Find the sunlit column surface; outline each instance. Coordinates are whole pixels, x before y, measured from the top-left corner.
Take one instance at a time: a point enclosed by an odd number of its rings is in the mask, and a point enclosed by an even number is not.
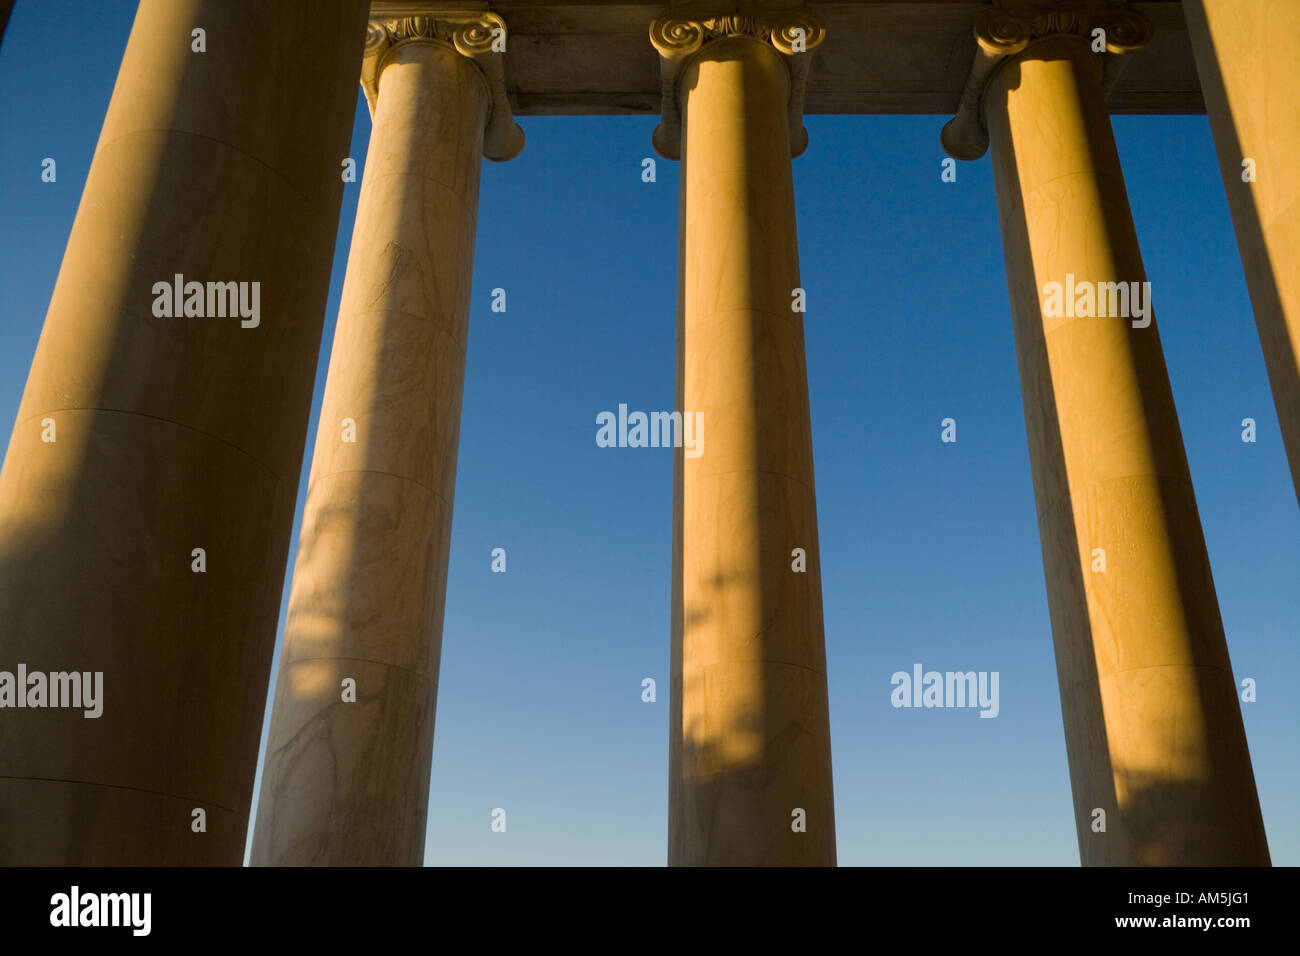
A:
[[[1184,0],[1184,11],[1211,126],[1295,488],[1300,497],[1300,167],[1300,4],[1294,0]]]
[[[1138,283],[1129,289],[1150,304],[1141,284],[1146,280],[1103,93],[1104,62],[1091,50],[1088,32],[1036,35],[1030,24],[993,16],[977,30],[982,51],[1003,54],[982,94],[994,169],[1082,862],[1103,865],[1267,864],[1269,859],[1225,638],[1156,324],[1132,299],[1127,315],[1110,298],[1091,315],[1067,315],[1050,298],[1049,282],[1108,289],[1103,283]],[[945,145],[957,156],[979,155],[973,126],[960,116],[945,132]],[[1112,43],[1141,46],[1144,20],[1107,22]]]
[[[102,716],[87,720],[80,709],[6,709],[0,721],[0,864],[121,865],[237,864],[241,861],[341,195],[340,160],[346,154],[365,28],[366,0],[322,4],[299,0],[143,0],[139,7],[37,348],[0,480],[0,666],[50,672],[102,672]],[[176,283],[244,283],[247,318],[202,292],[179,314],[154,288]]]
[[[506,111],[494,110],[491,77],[501,77],[491,30],[504,27],[494,14],[446,14],[371,24],[363,79],[375,113],[322,409],[291,593],[252,856],[253,864],[412,865],[422,864],[462,393],[481,156],[507,160],[522,148],[522,133]]]
[[[698,456],[676,451],[675,476],[672,711],[670,746],[669,864],[677,865],[834,865],[835,849],[827,691],[812,451],[803,333],[791,161],[806,141],[799,108],[807,52],[791,54],[794,36],[810,51],[823,39],[820,22],[798,11],[774,22],[732,20],[657,20],[651,34],[676,89],[654,141],[664,155],[682,158],[681,224],[677,403],[683,413],[703,416]]]

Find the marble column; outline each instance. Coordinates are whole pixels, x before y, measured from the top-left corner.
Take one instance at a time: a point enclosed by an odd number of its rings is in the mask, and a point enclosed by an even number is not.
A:
[[[0,865],[238,865],[241,860],[341,196],[340,162],[347,152],[366,22],[366,0],[321,4],[300,0],[141,0],[55,287],[0,479],[0,670],[83,673],[82,691],[98,686],[99,717],[83,717],[84,707],[5,709],[0,714]],[[228,283],[244,283],[243,312],[229,295]],[[179,282],[188,307],[170,299]]]
[[[800,10],[781,15],[657,20],[650,31],[664,71],[665,112],[653,140],[661,155],[682,160],[677,406],[684,416],[700,416],[696,452],[677,449],[675,461],[669,865],[834,865],[835,851],[828,706],[812,452],[791,162],[808,140],[801,121],[803,81],[810,53],[824,38],[820,22]]]
[[[1292,0],[1184,0],[1183,6],[1272,389],[1279,422],[1298,498],[1300,494],[1300,173],[1295,164],[1300,151],[1300,4]],[[1236,418],[1250,417],[1248,408]]]
[[[1085,865],[1259,865],[1270,861],[1231,666],[1156,322],[1110,297],[1089,316],[1082,290],[1054,302],[1052,283],[1105,290],[1101,283],[1138,283],[1132,294],[1150,299],[1103,91],[1103,78],[1114,67],[1089,49],[1092,26],[1105,28],[1112,57],[1141,48],[1151,31],[1145,20],[1129,11],[1069,22],[1015,18],[993,11],[977,25],[984,116],[994,169],[1081,856]],[[966,112],[945,128],[944,145],[961,159],[982,153],[984,128]]]
[[[505,160],[522,150],[523,135],[506,106],[500,53],[492,51],[493,29],[504,42],[504,25],[495,14],[446,12],[371,24],[362,80],[372,104],[373,125],[314,454],[290,599],[252,855],[254,865],[418,865],[422,864],[462,395],[481,158]]]

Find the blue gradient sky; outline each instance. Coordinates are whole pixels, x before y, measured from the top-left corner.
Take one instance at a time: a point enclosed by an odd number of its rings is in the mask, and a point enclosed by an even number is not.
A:
[[[956,184],[941,184],[938,133],[946,117],[812,117],[808,152],[794,163],[819,510],[839,857],[841,864],[1078,864],[1063,733],[990,163],[961,164]],[[427,844],[428,864],[664,864],[666,855],[672,451],[597,448],[595,415],[602,410],[673,407],[678,166],[659,160],[656,184],[640,181],[655,117],[521,118],[529,145],[512,163],[484,164]],[[1257,678],[1260,699],[1242,707],[1274,863],[1300,864],[1300,779],[1295,742],[1300,725],[1300,520],[1205,117],[1116,117],[1114,125],[1155,303],[1236,676]],[[0,421],[13,422],[133,16],[134,2],[18,2],[0,52]],[[1000,671],[1001,715],[981,721],[973,710],[894,710],[889,675],[917,662],[929,669]],[[312,444],[360,184],[346,186],[307,450]],[[362,166],[371,123],[359,95],[351,154]],[[939,421],[957,419],[958,443],[941,444]],[[490,573],[490,551],[507,548],[508,573]],[[491,808],[507,808],[508,832],[490,832]],[[58,160],[58,183],[39,181],[44,156]],[[1258,421],[1258,443],[1240,442],[1241,418]],[[640,701],[642,678],[658,680],[658,702]],[[509,312],[491,312],[490,292],[507,289]]]

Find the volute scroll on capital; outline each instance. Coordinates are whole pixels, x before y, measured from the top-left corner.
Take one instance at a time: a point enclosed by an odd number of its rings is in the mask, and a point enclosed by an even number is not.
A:
[[[1102,89],[1109,94],[1127,61],[1126,56],[1139,50],[1150,42],[1153,32],[1150,21],[1136,10],[1124,5],[1124,0],[994,0],[994,6],[980,15],[975,24],[976,52],[957,112],[941,131],[941,144],[948,155],[961,160],[974,160],[983,156],[988,147],[988,137],[982,114],[983,95],[992,74],[1007,60],[1023,52],[1034,41],[1051,35],[1073,35],[1094,43],[1094,30],[1104,30],[1105,53],[1099,52]]]
[[[507,33],[504,19],[491,11],[431,9],[419,15],[371,19],[368,25],[362,64],[362,86],[373,119],[378,101],[380,76],[392,53],[403,45],[418,42],[432,42],[450,45],[460,54],[474,63],[488,87],[491,98],[491,108],[484,132],[483,155],[489,160],[504,161],[514,158],[523,150],[525,136],[514,119],[506,91],[503,59]]]
[[[784,59],[790,73],[790,92],[787,106],[792,157],[800,155],[807,147],[808,136],[802,120],[807,77],[811,54],[825,39],[826,31],[820,19],[805,9],[775,9],[722,13],[715,16],[701,14],[689,15],[670,13],[653,21],[649,30],[650,41],[660,55],[662,97],[660,122],[652,136],[653,146],[662,157],[678,160],[681,154],[681,114],[677,87],[680,76],[691,59],[710,42],[723,37],[748,36],[771,45]]]

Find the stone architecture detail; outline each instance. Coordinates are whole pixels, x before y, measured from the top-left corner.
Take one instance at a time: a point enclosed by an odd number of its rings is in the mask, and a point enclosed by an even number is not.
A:
[[[829,721],[809,406],[801,312],[792,310],[792,291],[800,286],[791,160],[807,143],[798,107],[809,54],[793,49],[820,45],[825,34],[816,18],[796,9],[771,20],[765,15],[655,21],[649,35],[665,62],[665,113],[653,143],[660,154],[682,156],[677,408],[703,415],[709,436],[706,454],[692,460],[676,451],[675,474],[669,825],[669,865],[834,865],[835,855]],[[795,547],[806,549],[808,572],[792,574],[789,557]],[[792,813],[803,813],[807,829],[792,828]]]
[[[0,865],[236,865],[241,861],[329,281],[358,76],[373,123],[314,448],[251,850],[254,865],[419,865],[424,852],[482,160],[509,161],[525,146],[515,114],[660,113],[652,147],[682,165],[675,410],[706,422],[707,449],[674,452],[668,856],[670,865],[835,865],[836,842],[821,568],[792,159],[808,148],[803,112],[952,112],[939,141],[954,159],[992,158],[1081,859],[1087,865],[1267,865],[1270,859],[1224,629],[1109,113],[1208,110],[1293,476],[1300,485],[1300,7],[1296,0],[955,0],[697,1],[661,5],[540,0],[141,0],[0,473],[0,665],[34,660],[103,675],[109,703],[98,716],[15,708],[0,718]],[[259,284],[258,320],[169,327],[150,307],[153,283],[181,276]],[[1068,278],[1096,287],[1095,315],[1057,311],[1048,290]],[[186,44],[196,22],[220,39],[195,58]],[[1090,567],[1097,547],[1110,554],[1104,575]],[[1099,808],[1109,821],[1104,837],[1089,826]]]
[[[957,113],[942,130],[941,142],[948,155],[961,160],[976,160],[988,150],[988,137],[981,111],[981,103],[990,75],[1007,59],[1020,53],[1034,40],[1051,35],[1068,35],[1086,38],[1093,52],[1097,42],[1104,44],[1104,53],[1098,54],[1101,63],[1103,91],[1108,93],[1115,85],[1129,55],[1147,45],[1152,37],[1151,23],[1138,12],[1122,6],[1123,0],[1047,4],[1033,0],[995,0],[994,7],[981,15],[975,25],[976,53]],[[1094,30],[1104,31],[1103,38],[1094,37]]]
[[[984,152],[979,139],[992,143],[994,168],[1080,847],[1085,865],[1268,865],[1269,857],[1227,646],[1150,296],[1105,102],[1102,66],[1090,45],[1092,23],[1116,26],[1107,7],[1091,7],[1087,13],[1010,20],[995,13],[978,24],[980,88],[966,87],[962,114],[945,128],[944,146],[961,159]],[[1053,309],[1047,301],[1049,283],[1067,281],[1146,296],[1146,314],[1104,306],[1099,291],[1096,314]],[[1150,38],[1148,30],[1131,20],[1119,20],[1126,48]],[[1091,555],[1098,546],[1110,552],[1105,574],[1094,573]],[[1095,807],[1105,811],[1110,825],[1103,836],[1090,828]],[[975,127],[970,103],[981,104],[983,126]]]
[[[366,0],[321,4],[295,0],[262,7],[257,18],[231,0],[141,0],[0,475],[0,661],[40,661],[104,674],[106,706],[96,721],[55,712],[6,710],[0,722],[0,865],[239,865],[243,856],[271,660],[342,192],[336,157],[348,149],[366,18]],[[153,283],[176,276],[260,282],[260,323],[199,320],[186,336],[151,311]],[[187,41],[196,22],[227,40],[193,61]],[[199,545],[209,557],[206,573],[193,573],[191,553]],[[57,422],[57,442],[41,442],[42,421]],[[202,837],[190,828],[195,808],[205,811]]]
[[[384,20],[372,20],[368,26],[362,70],[362,85],[373,118],[378,96],[378,78],[391,55],[405,43],[424,40],[438,40],[452,45],[461,55],[474,61],[481,71],[491,95],[491,110],[484,136],[484,157],[496,161],[506,161],[518,155],[524,144],[523,132],[514,121],[505,88],[504,55],[507,43],[507,28],[500,15],[485,11],[434,8],[424,15]]]
[[[291,593],[252,856],[254,864],[417,865],[422,863],[456,466],[481,158],[508,159],[523,149],[523,135],[503,101],[500,58],[507,34],[499,16],[432,9],[426,15],[370,24],[362,77],[374,122],[329,370]],[[352,679],[355,699],[345,699],[340,686]]]
[[[784,56],[789,70],[789,90],[786,107],[792,157],[797,157],[806,149],[808,137],[802,123],[803,104],[811,54],[825,39],[825,30],[820,20],[806,10],[791,9],[709,16],[693,19],[686,16],[668,16],[657,19],[650,26],[650,40],[660,57],[662,93],[661,122],[652,135],[653,146],[660,155],[673,160],[681,159],[681,118],[679,81],[687,65],[705,46],[722,38],[738,36],[750,37],[767,44]]]
[[[1184,0],[1183,6],[1226,191],[1297,498],[1300,502],[1300,266],[1300,174],[1295,157],[1300,154],[1300,4],[1287,0]]]

